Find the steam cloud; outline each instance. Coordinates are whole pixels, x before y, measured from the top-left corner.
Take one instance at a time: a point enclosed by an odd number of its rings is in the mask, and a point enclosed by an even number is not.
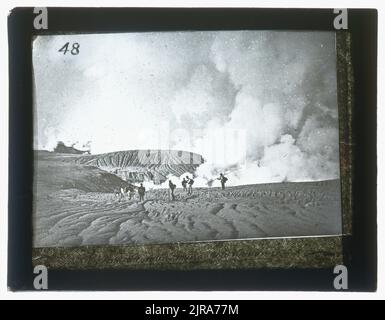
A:
[[[339,178],[338,123],[336,85],[335,33],[323,32],[234,31],[230,32],[196,32],[53,36],[38,37],[34,42],[35,107],[37,115],[35,131],[35,148],[51,150],[59,139],[80,147],[90,141],[92,153],[134,149],[171,149],[192,151],[202,154],[206,162],[198,168],[195,187],[210,184],[221,171],[228,175],[228,185],[291,181],[306,181]],[[81,43],[79,56],[61,55],[55,50],[67,41]]]

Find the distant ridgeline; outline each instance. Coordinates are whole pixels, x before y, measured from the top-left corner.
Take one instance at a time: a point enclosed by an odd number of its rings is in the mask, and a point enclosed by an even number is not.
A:
[[[90,151],[88,150],[83,150],[85,151],[79,150],[77,149],[72,146],[66,146],[63,142],[59,141],[54,149],[54,152],[57,153],[76,154],[90,154]]]
[[[160,184],[166,181],[169,175],[180,176],[187,172],[193,174],[198,166],[202,164],[204,161],[201,155],[192,152],[168,150],[128,150],[95,155],[85,155],[72,158],[66,158],[66,161],[70,160],[80,164],[94,166],[118,176],[127,182],[136,183],[146,181],[151,181],[155,184]]]

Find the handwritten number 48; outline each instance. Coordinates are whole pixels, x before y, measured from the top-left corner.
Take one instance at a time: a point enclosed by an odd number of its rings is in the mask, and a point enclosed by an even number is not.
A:
[[[69,52],[73,55],[77,55],[79,54],[79,50],[80,46],[79,43],[74,43],[72,44],[72,48],[69,48],[70,43],[68,41],[63,47],[58,50],[58,52],[63,52],[64,56],[67,52]]]

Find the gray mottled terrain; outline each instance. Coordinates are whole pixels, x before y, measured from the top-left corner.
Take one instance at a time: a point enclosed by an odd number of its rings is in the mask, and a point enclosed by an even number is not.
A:
[[[75,162],[73,156],[43,152],[36,152],[34,219],[34,247],[115,244],[139,244],[234,239],[296,236],[335,235],[341,232],[340,180],[333,180],[314,182],[297,182],[237,186],[224,189],[216,188],[196,188],[192,195],[188,195],[181,189],[176,189],[176,201],[170,201],[168,189],[156,189],[147,191],[145,201],[139,202],[137,193],[130,201],[128,198],[120,199],[114,195],[113,190],[128,184],[117,175],[106,171],[95,165],[95,159],[90,156],[88,162],[84,160],[86,156],[79,156]]]

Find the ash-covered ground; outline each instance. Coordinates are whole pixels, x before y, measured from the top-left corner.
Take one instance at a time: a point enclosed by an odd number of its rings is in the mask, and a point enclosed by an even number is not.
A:
[[[144,202],[140,202],[137,192],[132,199],[116,197],[113,190],[125,183],[117,176],[92,166],[66,160],[68,156],[39,151],[36,156],[34,199],[34,247],[131,244],[168,243],[194,241],[299,236],[334,235],[341,233],[340,180],[312,182],[293,182],[249,185],[228,187],[224,191],[217,187],[207,188],[194,188],[192,195],[188,195],[180,187],[175,190],[176,200],[171,202],[168,189],[147,190]]]

